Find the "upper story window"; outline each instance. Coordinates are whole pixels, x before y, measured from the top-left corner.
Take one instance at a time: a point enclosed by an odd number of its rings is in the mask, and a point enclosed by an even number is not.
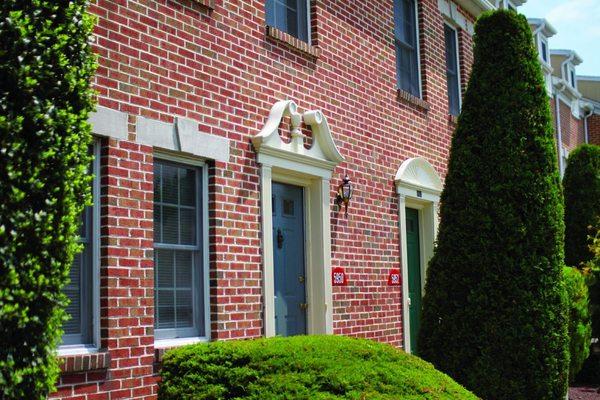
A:
[[[79,241],[82,246],[82,251],[75,256],[69,274],[71,282],[62,289],[68,298],[69,303],[66,309],[69,319],[64,323],[61,349],[84,347],[91,347],[94,343],[94,328],[97,324],[97,311],[98,300],[94,295],[94,278],[98,263],[98,229],[96,215],[98,209],[99,191],[97,187],[99,164],[99,147],[96,143],[92,148],[95,158],[90,167],[89,172],[94,176],[92,184],[92,197],[93,205],[85,207],[81,216],[81,224],[79,234]]]
[[[547,41],[543,38],[540,38],[540,55],[543,61],[548,64],[549,62],[548,45]]]
[[[398,88],[420,98],[419,56],[418,39],[417,4],[415,0],[394,0],[394,31],[396,52],[397,76],[397,82]]]
[[[572,65],[568,64],[565,64],[565,78],[569,84],[572,88],[576,88],[576,78],[575,69]]]
[[[156,160],[154,168],[154,258],[155,282],[155,339],[166,339],[188,337],[207,337],[206,323],[207,319],[206,305],[208,304],[206,283],[208,271],[204,256],[206,251],[203,245],[203,211],[206,200],[202,191],[205,179],[202,175],[204,167],[199,168],[170,162]]]
[[[445,41],[446,63],[447,86],[449,110],[449,114],[456,116],[460,113],[460,89],[459,66],[457,39],[457,30],[446,24],[444,25]]]
[[[310,23],[309,18],[309,0],[266,0],[266,22],[268,26],[272,26],[293,36],[305,42],[309,43],[309,29]]]

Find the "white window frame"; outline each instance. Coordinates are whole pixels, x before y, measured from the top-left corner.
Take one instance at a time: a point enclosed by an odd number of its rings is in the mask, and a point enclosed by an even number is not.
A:
[[[549,48],[548,39],[545,37],[540,33],[538,33],[538,46],[540,58],[540,61],[547,65],[550,65],[550,52]],[[542,44],[545,44],[546,48],[545,54],[544,55]],[[543,59],[545,55],[546,59]]]
[[[310,14],[311,0],[306,0],[306,14],[307,34],[307,38],[306,42],[310,45],[312,44],[312,40],[311,39],[312,35],[311,30],[311,16]],[[266,17],[267,11],[266,7],[267,5],[266,0],[265,2],[265,23],[266,21]],[[290,35],[295,37],[295,36],[290,33],[286,31],[286,33],[290,34]],[[303,39],[296,37],[297,39],[303,41]],[[275,28],[279,29],[281,29],[276,26],[272,26]],[[295,1],[299,1],[301,0],[297,0]],[[300,18],[298,18],[299,22]]]
[[[94,176],[92,182],[92,195],[91,218],[90,241],[89,245],[92,247],[91,256],[91,262],[92,266],[91,275],[91,310],[92,314],[91,319],[91,343],[69,344],[60,344],[57,352],[59,356],[63,356],[77,354],[87,354],[97,352],[100,344],[100,238],[100,164],[101,151],[100,140],[95,138],[92,147],[92,151],[94,158],[92,166]]]
[[[412,0],[414,4],[415,38],[416,51],[417,65],[417,70],[418,90],[419,92],[417,97],[423,99],[422,76],[421,71],[420,48],[420,36],[419,13],[419,0]],[[406,91],[400,87],[400,83],[397,75],[396,78],[396,86],[398,90]],[[398,53],[395,49],[396,57],[396,72],[398,67]],[[394,34],[394,49],[396,46],[396,39]],[[394,15],[394,23],[396,22]],[[394,0],[394,2],[397,1],[399,0]]]
[[[203,294],[204,322],[197,318],[195,311],[194,319],[197,324],[197,329],[204,325],[204,336],[196,334],[187,336],[176,337],[172,337],[169,333],[177,331],[177,328],[169,329],[160,329],[154,328],[155,348],[164,348],[200,342],[206,342],[210,340],[211,332],[210,333],[211,322],[210,313],[209,244],[208,201],[208,166],[204,160],[193,157],[187,157],[183,155],[162,151],[155,151],[154,156],[155,161],[160,161],[177,164],[183,167],[196,168],[197,174],[196,183],[200,180],[202,185],[197,185],[197,195],[196,200],[198,217],[197,226],[197,231],[200,236],[198,248],[200,252],[199,258],[203,264],[201,274],[198,278],[202,283],[204,291]],[[194,295],[194,301],[196,308],[199,298]]]
[[[448,27],[454,31],[455,39],[456,47],[455,45],[456,51],[457,76],[458,90],[458,106],[459,114],[462,109],[462,96],[461,73],[461,67],[459,47],[459,42],[458,29],[452,24],[445,20],[444,25]],[[448,114],[450,114],[449,98],[448,100]]]

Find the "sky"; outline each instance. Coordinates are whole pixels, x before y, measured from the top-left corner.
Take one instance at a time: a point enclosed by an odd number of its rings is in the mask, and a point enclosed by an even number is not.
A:
[[[519,11],[529,18],[546,18],[557,31],[557,34],[548,40],[550,49],[568,49],[575,50],[579,56],[583,59],[583,63],[576,67],[577,75],[585,75],[600,76],[600,0],[528,0],[523,6],[519,7]]]

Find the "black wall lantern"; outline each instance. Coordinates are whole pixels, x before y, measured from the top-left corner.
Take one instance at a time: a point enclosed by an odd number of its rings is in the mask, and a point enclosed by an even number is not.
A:
[[[336,202],[340,211],[343,204],[345,208],[345,216],[348,217],[348,205],[353,193],[353,188],[349,178],[347,173],[343,179],[343,183],[338,186],[337,194],[336,198]]]

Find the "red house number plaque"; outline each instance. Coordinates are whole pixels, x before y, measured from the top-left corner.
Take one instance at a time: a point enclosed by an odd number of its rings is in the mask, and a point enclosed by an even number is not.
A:
[[[347,277],[342,267],[336,267],[332,269],[332,285],[335,286],[347,286]]]
[[[388,277],[388,286],[400,286],[401,284],[400,273],[399,269],[392,269]]]

